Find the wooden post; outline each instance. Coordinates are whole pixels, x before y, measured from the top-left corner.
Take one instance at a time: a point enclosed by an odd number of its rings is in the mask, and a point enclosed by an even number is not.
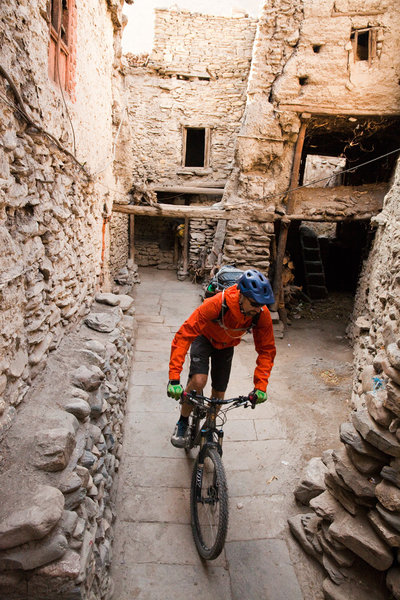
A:
[[[285,253],[290,219],[285,215],[281,220],[281,226],[277,250],[276,266],[273,286],[275,301],[272,310],[279,310],[279,303],[282,310],[282,302],[279,301],[281,297],[282,276],[283,268],[283,261]],[[294,157],[290,181],[286,213],[289,215],[293,212],[295,200],[293,196],[290,192],[291,189],[296,188],[298,184],[302,153],[307,126],[307,122],[311,115],[305,112],[302,116],[302,120],[300,129],[296,144]],[[286,317],[286,312],[283,306],[282,314],[284,312],[282,320],[285,321]]]
[[[189,250],[189,226],[190,222],[189,218],[185,217],[184,241],[183,254],[183,256],[182,275],[187,276],[188,274]]]
[[[135,257],[135,250],[134,239],[135,219],[135,215],[130,213],[129,218],[129,258],[133,260],[134,263]]]

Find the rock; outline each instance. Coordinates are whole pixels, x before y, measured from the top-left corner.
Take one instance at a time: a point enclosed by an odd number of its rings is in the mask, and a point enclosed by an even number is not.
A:
[[[9,367],[9,374],[13,377],[17,378],[21,376],[28,362],[28,355],[25,349],[20,349],[15,356]]]
[[[393,483],[400,488],[400,459],[393,459],[390,463],[390,465],[384,465],[381,471],[381,476],[385,479]]]
[[[316,514],[324,519],[332,522],[333,520],[337,518],[345,512],[339,502],[327,491],[310,500],[310,506],[315,510]]]
[[[344,572],[340,568],[335,561],[330,558],[329,556],[324,553],[322,563],[330,578],[336,585],[340,585],[342,583],[346,580],[346,576]]]
[[[400,457],[400,446],[395,436],[377,424],[369,415],[368,411],[364,409],[352,412],[352,421],[356,429],[365,440],[383,452],[392,456]]]
[[[375,498],[375,491],[376,483],[372,481],[357,470],[351,462],[344,447],[339,450],[333,452],[333,457],[337,474],[342,478],[347,487],[351,489],[357,497],[366,498]]]
[[[384,480],[376,486],[375,491],[376,496],[385,509],[396,512],[400,512],[400,489]]]
[[[96,340],[87,340],[85,343],[86,348],[91,351],[98,355],[102,358],[104,359],[105,358],[106,350],[105,346],[100,342]]]
[[[0,570],[8,570],[21,569],[25,571],[31,570],[54,561],[64,555],[68,548],[68,542],[64,535],[56,533],[38,542],[32,541],[12,549],[6,550],[0,552]]]
[[[100,385],[104,378],[104,374],[99,367],[92,365],[89,367],[82,365],[73,371],[71,378],[72,383],[77,386],[87,391],[92,391],[97,389]]]
[[[365,395],[365,402],[369,413],[374,420],[380,425],[384,427],[389,428],[390,423],[393,419],[393,413],[388,410],[384,405],[384,403],[386,400],[387,394],[386,390],[376,390],[378,391],[367,392]]]
[[[389,361],[383,359],[382,364],[383,371],[395,384],[400,385],[400,371],[394,368],[390,365]]]
[[[366,366],[365,366],[361,374],[361,382],[363,394],[374,389],[373,377],[376,375],[373,365],[368,365]]]
[[[40,432],[34,436],[34,442],[35,445],[33,463],[36,467],[43,470],[52,472],[62,470],[66,467],[70,459],[75,446],[75,438],[71,432],[65,428],[58,428]]]
[[[386,388],[387,392],[387,396],[384,405],[387,409],[392,411],[396,416],[400,417],[400,386],[393,381],[388,381]]]
[[[387,352],[387,356],[391,366],[395,369],[399,371],[400,371],[400,347],[396,344],[398,343],[392,343],[387,346],[386,350]]]
[[[380,571],[388,569],[391,565],[393,561],[393,555],[388,547],[375,532],[366,518],[360,514],[355,517],[345,513],[333,522],[329,529],[332,536],[360,557],[371,566]]]
[[[369,318],[364,316],[361,316],[356,319],[355,325],[358,329],[360,333],[364,333],[369,331],[371,326],[371,323]]]
[[[347,487],[342,478],[334,471],[330,471],[325,477],[325,481],[327,489],[332,496],[334,498],[349,512],[353,515],[356,515],[358,511],[358,505],[357,507],[356,497],[352,491]]]
[[[338,586],[329,579],[325,579],[323,583],[324,600],[386,600],[386,595],[382,592],[374,589],[372,592],[370,585],[363,585],[361,577],[358,582],[352,581],[347,581]]]
[[[386,461],[380,461],[365,454],[360,454],[354,450],[354,448],[350,446],[346,446],[346,450],[351,461],[359,472],[363,474],[368,476],[376,474],[380,472],[383,466]]]
[[[400,533],[395,530],[388,525],[381,517],[377,511],[371,510],[367,515],[368,519],[375,530],[378,534],[390,547],[400,548]]]
[[[79,353],[81,358],[81,362],[87,365],[93,365],[98,367],[101,369],[103,369],[105,362],[104,358],[98,354],[88,349],[82,349]]]
[[[117,325],[120,320],[120,316],[115,314],[107,313],[90,313],[84,320],[85,324],[90,328],[100,332],[109,333],[115,329]]]
[[[322,550],[317,551],[315,547],[312,543],[309,538],[310,536],[306,534],[303,524],[305,520],[310,519],[315,519],[315,513],[309,513],[307,514],[300,514],[295,516],[288,519],[289,528],[292,534],[297,540],[307,554],[308,554],[320,562],[322,562]]]
[[[76,472],[64,472],[58,482],[58,489],[64,494],[70,493],[78,489],[82,484],[81,478],[79,476]]]
[[[80,459],[80,465],[88,469],[89,469],[93,466],[96,461],[97,460],[95,455],[91,452],[86,450],[83,454]]]
[[[400,570],[399,566],[391,568],[388,572],[386,578],[386,582],[387,586],[395,599],[396,600],[400,600]]]
[[[124,294],[120,294],[122,295],[118,295],[119,301],[119,305],[123,312],[125,312],[129,310],[133,306],[134,302],[133,298],[131,296]]]
[[[328,470],[321,458],[313,457],[307,464],[301,478],[301,482],[297,487],[294,493],[297,500],[307,506],[310,500],[324,491],[325,487],[324,477]]]
[[[62,518],[59,523],[61,529],[67,536],[69,538],[71,537],[76,527],[78,520],[78,514],[74,511],[64,510]]]
[[[120,296],[116,294],[110,293],[97,293],[95,296],[95,301],[101,304],[107,304],[105,305],[115,306],[119,305],[120,301]]]
[[[65,493],[65,510],[74,510],[82,503],[86,496],[86,490],[84,487],[80,487],[74,491],[69,493]]]
[[[356,558],[356,556],[349,550],[344,546],[342,544],[340,550],[334,546],[331,541],[333,538],[329,535],[328,540],[325,533],[323,527],[321,527],[317,535],[320,545],[324,553],[328,555],[328,557],[332,558],[339,567],[348,567],[352,566]]]
[[[53,578],[75,579],[78,577],[80,569],[80,557],[78,553],[72,550],[67,550],[67,552],[58,560],[38,569],[35,574]]]
[[[8,505],[8,501],[3,508],[7,510],[6,516],[1,516],[0,525],[0,550],[12,548],[33,540],[41,539],[51,531],[61,518],[64,510],[64,498],[61,492],[57,488],[49,486],[41,486],[31,495],[25,493],[13,498],[12,509]],[[3,503],[7,501],[3,494]]]
[[[358,432],[352,423],[346,422],[340,425],[340,440],[347,445],[350,445],[354,450],[360,454],[369,456],[387,462],[387,455],[380,451],[374,446],[365,441]]]
[[[378,502],[376,505],[376,509],[381,517],[386,523],[400,533],[400,515],[387,510]]]
[[[74,402],[69,403],[66,405],[64,407],[66,411],[74,415],[81,421],[82,421],[89,416],[91,409],[89,403],[84,400],[79,399]]]

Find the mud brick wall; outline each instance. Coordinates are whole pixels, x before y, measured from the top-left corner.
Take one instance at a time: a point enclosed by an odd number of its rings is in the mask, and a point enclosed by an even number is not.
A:
[[[321,458],[312,458],[295,493],[299,501],[313,510],[289,520],[290,527],[304,549],[322,564],[328,576],[324,583],[325,598],[351,597],[385,599],[389,590],[396,600],[400,598],[400,573],[398,551],[400,544],[400,271],[400,167],[398,166],[392,187],[386,197],[382,213],[372,219],[377,231],[373,247],[363,272],[356,298],[353,331],[355,358],[354,388],[351,403],[353,410],[348,421],[340,426],[340,444],[337,450],[327,450]]]

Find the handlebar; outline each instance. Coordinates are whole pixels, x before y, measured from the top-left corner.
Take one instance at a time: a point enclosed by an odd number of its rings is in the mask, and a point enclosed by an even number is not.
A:
[[[197,393],[194,389],[190,392],[182,392],[181,400],[187,401],[193,404],[204,407],[205,404],[212,405],[224,405],[231,404],[237,407],[242,406],[246,408],[249,403],[254,410],[256,403],[256,397],[252,394],[245,396],[240,396],[228,399],[210,398]]]

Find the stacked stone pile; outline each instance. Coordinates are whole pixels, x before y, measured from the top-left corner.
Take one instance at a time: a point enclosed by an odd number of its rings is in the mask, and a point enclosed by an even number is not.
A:
[[[326,451],[322,457],[312,459],[300,484],[295,492],[298,501],[314,510],[288,520],[292,531],[305,550],[323,565],[330,577],[324,581],[324,596],[329,600],[360,600],[388,598],[400,599],[400,323],[399,299],[400,295],[400,215],[399,211],[400,171],[397,167],[392,187],[385,199],[383,212],[372,220],[378,228],[374,243],[362,274],[355,302],[355,318],[351,328],[354,342],[355,374],[350,420],[340,426],[341,450]]]
[[[315,512],[299,515],[289,520],[290,528],[305,550],[321,563],[335,586],[328,582],[324,584],[326,598],[335,600],[346,597],[343,590],[352,588],[355,599],[371,598],[371,591],[355,581],[361,570],[376,570],[375,577],[376,598],[386,598],[384,580],[396,599],[400,599],[400,570],[398,566],[400,541],[400,336],[396,337],[392,328],[385,328],[386,348],[377,355],[373,363],[365,368],[362,379],[362,402],[366,406],[352,412],[350,421],[340,425],[340,438],[343,443],[342,449],[326,451],[321,459],[315,458],[310,461],[303,479],[294,493],[298,501],[311,507]]]
[[[133,299],[126,295],[100,293],[78,331],[66,336],[56,351],[49,357],[45,371],[38,377],[8,434],[3,454],[0,458],[2,499],[0,510],[0,598],[10,600],[53,600],[57,597],[61,600],[101,600],[112,596],[113,586],[109,572],[115,515],[115,484],[121,452],[121,441],[134,329]]]

